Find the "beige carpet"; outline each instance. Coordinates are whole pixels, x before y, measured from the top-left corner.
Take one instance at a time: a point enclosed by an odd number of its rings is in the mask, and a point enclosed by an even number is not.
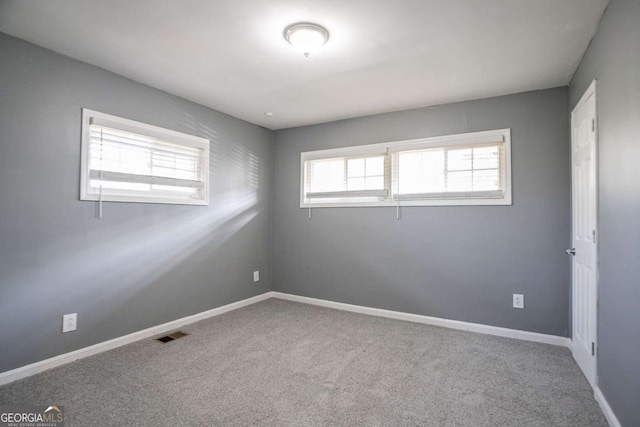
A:
[[[566,348],[508,339],[380,318],[272,299],[185,327],[191,335],[164,345],[149,339],[67,365],[0,388],[0,404],[40,404],[65,406],[67,426],[345,426],[368,425],[405,426],[607,426],[606,422],[593,397],[593,392]]]

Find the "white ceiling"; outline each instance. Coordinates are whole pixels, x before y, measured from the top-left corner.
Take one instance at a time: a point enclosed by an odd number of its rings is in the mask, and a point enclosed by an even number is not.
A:
[[[177,0],[60,0],[36,1],[0,0],[0,27],[1,31],[271,129],[283,128],[373,114],[567,85],[594,32],[608,0]],[[286,26],[297,21],[312,21],[327,27],[331,39],[321,51],[307,59],[294,51],[281,35]],[[265,116],[264,112],[274,112],[272,119]]]

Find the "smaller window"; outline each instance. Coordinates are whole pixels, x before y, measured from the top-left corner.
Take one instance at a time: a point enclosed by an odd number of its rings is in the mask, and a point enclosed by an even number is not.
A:
[[[342,204],[374,202],[386,199],[389,193],[388,188],[389,168],[387,150],[358,153],[356,149],[349,156],[333,157],[323,157],[322,152],[314,152],[315,156],[311,154],[303,160],[303,203],[315,206],[323,204]]]
[[[82,136],[82,149],[81,200],[208,205],[208,182],[209,140],[202,138],[94,111],[83,109]]]

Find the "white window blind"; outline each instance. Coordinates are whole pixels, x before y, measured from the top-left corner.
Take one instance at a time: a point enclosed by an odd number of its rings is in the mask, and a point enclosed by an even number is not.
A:
[[[82,200],[130,201],[143,202],[192,204],[207,204],[209,141],[204,139],[91,111],[85,110],[83,137],[83,188]]]
[[[462,145],[401,151],[393,153],[394,173],[393,198],[403,200],[459,198],[504,198],[505,168],[504,142],[494,143]]]
[[[305,199],[312,203],[316,200],[323,202],[330,200],[347,199],[360,199],[369,198],[378,199],[387,197],[388,157],[386,153],[359,156],[326,158],[304,161],[304,189]]]

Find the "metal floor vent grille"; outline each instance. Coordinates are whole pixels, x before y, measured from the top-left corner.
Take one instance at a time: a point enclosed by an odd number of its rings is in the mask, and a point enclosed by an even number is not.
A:
[[[154,339],[162,343],[166,343],[186,336],[190,334],[187,333],[182,331],[178,331],[168,335],[157,338]]]

